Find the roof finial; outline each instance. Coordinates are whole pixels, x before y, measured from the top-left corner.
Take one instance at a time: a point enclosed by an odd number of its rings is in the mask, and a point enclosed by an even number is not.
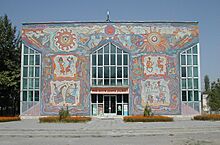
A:
[[[109,22],[110,22],[110,11],[108,9],[107,13],[107,17],[106,21]]]

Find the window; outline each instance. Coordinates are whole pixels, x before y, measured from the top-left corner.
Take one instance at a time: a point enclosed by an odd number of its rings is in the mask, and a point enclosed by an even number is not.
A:
[[[26,46],[24,46],[23,49],[23,57],[22,70],[23,68],[22,75],[22,101],[25,102],[38,102],[40,97],[40,67],[41,57],[40,53],[39,53],[31,48]]]
[[[192,47],[191,47],[184,51],[180,53],[180,63],[181,69],[180,73],[181,77],[181,93],[182,101],[187,104],[191,107],[198,111],[199,105],[199,101],[200,101],[199,97],[200,93],[199,80],[199,61],[198,54],[199,50],[197,45],[196,45]]]
[[[91,54],[91,63],[92,67],[91,68],[92,73],[91,74],[91,82],[93,86],[97,86],[95,85],[102,86],[119,86],[128,85],[129,83],[128,79],[129,73],[129,54],[118,47],[111,43],[108,43],[97,50]]]

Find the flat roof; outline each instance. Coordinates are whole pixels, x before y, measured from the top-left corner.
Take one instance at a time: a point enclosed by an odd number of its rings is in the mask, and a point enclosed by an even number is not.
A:
[[[39,24],[73,24],[88,23],[126,23],[124,24],[129,23],[127,24],[132,23],[198,23],[198,21],[50,21],[48,22],[26,22],[22,23],[22,25],[26,25]]]

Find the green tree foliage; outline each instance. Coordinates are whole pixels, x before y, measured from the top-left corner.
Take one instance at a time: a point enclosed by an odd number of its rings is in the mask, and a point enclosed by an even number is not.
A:
[[[0,17],[0,69],[0,115],[15,115],[16,112],[18,112],[19,104],[19,100],[20,80],[20,61],[21,43],[20,37],[16,36],[16,29],[12,24],[8,18],[6,14],[5,16]],[[8,114],[6,114],[2,112],[6,112]]]
[[[210,81],[208,75],[205,75],[204,79],[205,87],[205,92],[208,92],[210,88]]]
[[[217,82],[213,82],[211,86],[211,88],[208,94],[209,94],[209,105],[211,109],[211,111],[220,111],[220,79],[218,79]]]

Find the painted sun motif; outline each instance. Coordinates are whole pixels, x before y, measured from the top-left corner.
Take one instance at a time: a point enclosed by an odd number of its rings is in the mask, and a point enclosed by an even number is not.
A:
[[[168,42],[167,42],[166,38],[163,37],[159,31],[158,32],[156,31],[151,31],[148,33],[149,32],[145,32],[147,33],[142,35],[143,37],[142,45],[140,46],[142,49],[146,49],[149,52],[157,52],[164,51],[166,50],[168,46]]]
[[[68,29],[64,28],[66,29],[60,29],[62,30],[58,31],[55,37],[55,44],[60,50],[65,51],[69,51],[74,50],[75,47],[76,49],[76,35],[71,31],[73,30]]]

